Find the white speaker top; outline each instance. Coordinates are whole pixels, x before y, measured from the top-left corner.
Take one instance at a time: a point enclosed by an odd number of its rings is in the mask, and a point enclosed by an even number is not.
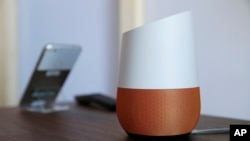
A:
[[[192,17],[192,13],[189,11],[183,13],[177,14],[155,22],[139,27],[124,33],[123,36],[121,53],[120,72],[119,82],[118,86],[123,88],[150,89],[168,89],[198,87],[196,65],[196,60],[194,44],[193,38]]]

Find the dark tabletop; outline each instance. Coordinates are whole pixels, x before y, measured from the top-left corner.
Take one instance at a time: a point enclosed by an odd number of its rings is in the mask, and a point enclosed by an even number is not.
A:
[[[134,139],[129,138],[120,126],[116,116],[115,112],[106,111],[94,108],[81,107],[76,105],[71,105],[70,110],[60,112],[45,114],[23,111],[19,108],[0,108],[0,141],[134,141]],[[248,123],[247,121],[224,118],[213,117],[209,116],[202,115],[197,126],[198,129],[220,127],[229,127],[229,124],[244,124]],[[184,140],[191,141],[229,141],[229,134],[217,134],[195,135],[190,135]]]

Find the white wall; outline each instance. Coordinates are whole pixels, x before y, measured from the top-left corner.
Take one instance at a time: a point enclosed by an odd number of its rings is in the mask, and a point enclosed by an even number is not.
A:
[[[250,120],[250,39],[250,0],[185,0],[187,1],[179,0],[147,0],[146,11],[146,23],[151,22],[164,17],[188,10],[192,10],[194,18],[195,42],[197,53],[197,61],[199,74],[199,78],[201,90],[202,109],[202,113],[212,115],[246,119]]]
[[[29,78],[40,53],[42,46],[48,42],[63,43],[74,43],[82,45],[83,51],[76,65],[64,86],[58,98],[59,101],[73,101],[74,95],[78,94],[96,92],[101,92],[111,96],[115,96],[117,79],[118,43],[118,4],[117,0],[39,0],[19,0],[18,3],[19,25],[19,62],[20,66],[19,79],[19,96],[21,95],[28,82]]]

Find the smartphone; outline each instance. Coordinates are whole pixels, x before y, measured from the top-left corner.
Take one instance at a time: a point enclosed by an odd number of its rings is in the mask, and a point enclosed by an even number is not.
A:
[[[81,46],[72,44],[57,44],[51,43],[44,46],[36,65],[31,77],[20,101],[20,106],[25,109],[29,109],[38,110],[49,108],[53,105],[56,98],[66,79],[73,67],[81,51]]]

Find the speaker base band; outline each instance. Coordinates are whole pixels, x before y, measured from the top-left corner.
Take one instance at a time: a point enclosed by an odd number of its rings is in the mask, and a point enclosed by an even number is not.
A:
[[[172,89],[136,89],[122,88],[118,88],[116,107],[117,115],[120,123],[123,128],[126,132],[143,135],[162,136],[173,136],[177,135],[184,134],[191,132],[195,127],[200,115],[200,100],[199,87],[193,87],[195,88]]]
[[[127,133],[129,137],[137,140],[150,141],[154,141],[158,140],[156,141],[160,140],[161,141],[161,140],[168,141],[187,141],[189,138],[190,133],[178,135],[168,136],[154,136],[142,135],[130,133],[127,132]]]

